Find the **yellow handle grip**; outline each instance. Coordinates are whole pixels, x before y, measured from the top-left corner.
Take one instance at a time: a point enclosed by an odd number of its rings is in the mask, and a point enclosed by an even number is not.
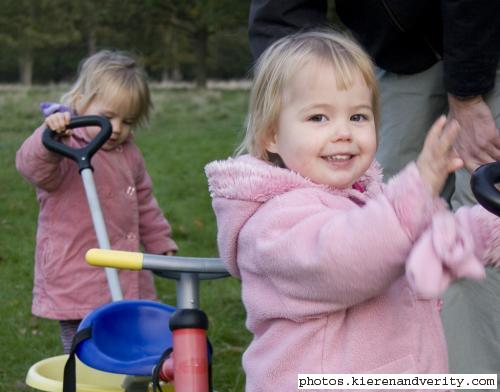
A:
[[[109,267],[121,269],[137,270],[141,270],[143,266],[143,254],[138,252],[132,252],[101,249],[91,249],[87,251],[85,258],[88,263],[95,266]]]

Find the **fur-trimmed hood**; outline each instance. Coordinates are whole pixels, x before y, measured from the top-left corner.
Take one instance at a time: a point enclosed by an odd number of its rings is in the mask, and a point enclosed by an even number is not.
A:
[[[220,254],[231,274],[238,277],[240,276],[236,263],[236,252],[238,233],[246,222],[262,204],[273,198],[295,189],[304,188],[316,188],[348,198],[359,204],[363,204],[369,199],[380,193],[382,189],[382,172],[379,164],[374,161],[365,174],[350,189],[339,189],[315,183],[295,172],[275,166],[267,162],[247,155],[236,158],[232,158],[222,161],[215,161],[208,164],[205,169],[208,180],[210,194],[213,199],[213,205],[216,212],[218,224],[218,242]],[[232,219],[227,219],[228,215]]]
[[[367,197],[370,198],[379,193],[381,188],[382,174],[380,166],[375,160],[367,171],[356,183],[352,188],[346,189],[335,188],[315,183],[295,172],[275,166],[262,160],[246,155],[236,158],[232,158],[222,161],[215,161],[206,165],[205,172],[208,178],[209,188],[212,198],[222,197],[228,199],[244,200],[263,203],[276,196],[297,188],[319,188],[329,192],[365,201]]]

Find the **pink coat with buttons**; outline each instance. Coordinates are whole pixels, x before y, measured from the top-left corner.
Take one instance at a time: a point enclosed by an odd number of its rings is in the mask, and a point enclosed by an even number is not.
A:
[[[43,128],[38,128],[23,144],[16,154],[16,167],[25,178],[36,186],[36,193],[40,208],[37,231],[32,311],[35,315],[58,320],[79,319],[98,306],[111,301],[105,276],[104,269],[88,265],[83,258],[87,250],[98,246],[82,182],[76,164],[70,160],[48,151],[41,143]],[[94,178],[112,249],[139,251],[142,244],[146,252],[159,254],[178,249],[171,237],[171,229],[152,193],[152,184],[139,149],[130,140],[110,151],[97,151],[92,160]],[[148,271],[118,271],[124,298],[156,299],[152,274]],[[76,129],[66,144],[79,149],[89,141],[84,129]]]
[[[297,373],[448,373],[447,350],[439,313],[438,299],[423,300],[416,295],[405,275],[405,264],[411,254],[414,281],[419,286],[425,271],[433,278],[438,266],[465,263],[474,267],[469,251],[482,261],[500,260],[500,220],[479,206],[462,210],[457,221],[442,220],[446,211],[444,202],[433,197],[422,180],[414,162],[386,185],[382,184],[380,171],[375,162],[352,189],[337,189],[314,183],[296,173],[248,156],[210,163],[206,169],[218,227],[218,243],[220,255],[232,275],[241,278],[242,297],[247,313],[246,325],[253,335],[253,340],[243,356],[247,392],[296,391]],[[436,283],[441,289],[441,283],[434,280],[430,286],[422,287],[426,293],[433,292]],[[433,243],[432,238],[443,240],[446,250],[438,251],[440,243]],[[442,267],[437,278],[448,281]],[[460,241],[465,239],[472,246],[460,247]],[[456,228],[466,218],[469,225]],[[464,248],[464,252],[452,252],[457,248]]]

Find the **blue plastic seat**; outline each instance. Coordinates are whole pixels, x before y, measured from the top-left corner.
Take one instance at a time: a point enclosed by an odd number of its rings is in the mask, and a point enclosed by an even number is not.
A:
[[[93,368],[107,372],[141,376],[151,375],[152,370],[165,350],[172,346],[172,336],[169,326],[169,320],[175,310],[174,307],[156,302],[141,300],[124,300],[104,305],[87,315],[80,324],[78,331],[90,327],[92,331],[92,337],[81,342],[76,350],[77,357],[84,363]]]

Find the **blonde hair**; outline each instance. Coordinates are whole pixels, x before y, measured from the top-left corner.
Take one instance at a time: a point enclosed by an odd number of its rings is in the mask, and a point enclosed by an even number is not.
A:
[[[94,98],[98,97],[112,103],[113,107],[125,111],[131,118],[134,126],[146,126],[149,121],[149,116],[152,106],[150,92],[145,71],[131,55],[125,52],[118,51],[102,50],[82,61],[80,65],[77,79],[68,92],[61,97],[61,102],[66,105],[77,114],[88,106]]]
[[[360,72],[365,82],[372,92],[372,105],[376,129],[378,129],[380,116],[378,87],[372,61],[362,48],[350,38],[332,30],[322,30],[293,34],[280,39],[267,48],[256,63],[253,82],[249,100],[249,108],[246,123],[246,133],[243,141],[237,150],[237,155],[247,152],[251,155],[268,161],[272,160],[265,147],[276,130],[283,99],[283,91],[293,76],[307,61],[316,60],[326,61],[334,66],[338,88],[347,90],[353,83],[356,75]]]

